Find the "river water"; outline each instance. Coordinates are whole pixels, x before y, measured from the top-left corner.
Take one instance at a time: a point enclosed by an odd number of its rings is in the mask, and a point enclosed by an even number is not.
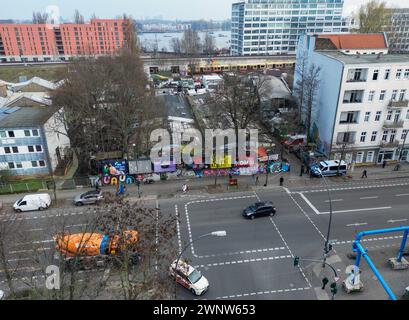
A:
[[[142,47],[146,48],[148,51],[152,51],[156,44],[159,51],[165,51],[170,52],[172,51],[171,42],[171,38],[177,38],[181,39],[183,35],[183,32],[176,33],[171,32],[167,33],[139,33],[138,36],[140,40]],[[212,35],[215,39],[217,49],[230,49],[231,31],[214,31]],[[203,40],[206,33],[204,32],[199,32],[199,37]]]

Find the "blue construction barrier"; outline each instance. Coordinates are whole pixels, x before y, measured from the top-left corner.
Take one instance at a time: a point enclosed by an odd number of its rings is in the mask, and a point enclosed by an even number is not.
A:
[[[397,300],[396,297],[371,260],[366,251],[361,244],[361,239],[365,236],[377,234],[389,233],[396,232],[403,232],[403,237],[397,257],[397,262],[401,262],[404,250],[406,245],[407,239],[409,232],[409,226],[402,226],[400,227],[391,228],[385,229],[381,229],[368,231],[364,231],[357,234],[354,243],[353,241],[352,251],[357,253],[355,264],[358,268],[362,257],[363,256],[366,261],[385,290],[391,300]]]

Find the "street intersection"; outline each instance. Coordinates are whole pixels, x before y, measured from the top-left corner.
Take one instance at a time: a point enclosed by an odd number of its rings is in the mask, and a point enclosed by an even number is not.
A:
[[[213,194],[197,191],[169,198],[161,198],[143,201],[145,206],[158,207],[162,213],[174,216],[177,233],[175,244],[180,250],[190,242],[207,233],[220,230],[228,232],[226,237],[206,237],[194,242],[183,254],[183,258],[200,270],[209,281],[210,287],[204,296],[196,297],[180,286],[177,291],[177,299],[263,299],[267,300],[290,299],[331,299],[330,289],[321,290],[323,277],[334,278],[330,268],[322,268],[321,264],[309,260],[321,260],[328,227],[329,215],[328,190],[321,185],[312,187],[268,188],[259,187],[252,190]],[[406,225],[409,218],[409,179],[398,179],[385,182],[376,181],[338,185],[330,184],[329,188],[332,201],[333,220],[330,238],[333,248],[327,260],[336,270],[340,279],[337,283],[339,289],[335,299],[388,299],[386,294],[364,261],[361,263],[362,277],[365,288],[362,292],[350,295],[341,290],[341,283],[345,278],[345,268],[355,262],[348,258],[355,235],[360,231]],[[63,211],[31,212],[19,214],[17,218],[23,223],[22,228],[31,238],[16,242],[10,250],[19,270],[17,278],[31,277],[34,267],[27,250],[34,241],[44,253],[43,260],[51,259],[54,252],[52,235],[58,219],[64,219],[64,223],[71,232],[78,232],[86,225],[92,206],[78,208],[67,205]],[[365,238],[363,242],[374,262],[398,297],[408,285],[407,277],[409,271],[393,271],[386,264],[387,259],[395,255],[401,240],[402,234],[389,234]],[[241,213],[244,208],[258,201],[272,201],[278,210],[274,217],[264,217],[253,220],[245,220]],[[294,267],[293,263],[295,255],[301,258],[299,266]],[[0,271],[0,285],[5,281]]]

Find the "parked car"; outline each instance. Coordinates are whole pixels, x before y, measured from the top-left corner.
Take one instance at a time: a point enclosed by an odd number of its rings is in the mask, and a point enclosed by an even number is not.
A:
[[[171,265],[169,269],[170,274],[174,279],[176,276],[176,281],[184,287],[192,292],[196,296],[202,295],[208,290],[209,284],[208,280],[201,274],[201,272],[186,263],[182,261],[179,261],[178,266],[176,271],[176,265],[177,261],[175,260]]]
[[[342,160],[341,162],[337,160],[325,160],[327,161],[322,161],[317,164],[311,166],[310,170],[312,175],[316,177],[326,176],[330,176],[343,175],[347,174],[347,164],[346,162]]]
[[[27,195],[20,199],[16,201],[13,205],[13,209],[17,212],[29,211],[42,210],[48,209],[51,204],[51,198],[49,194],[30,194],[32,195]]]
[[[305,144],[306,140],[306,136],[304,135],[295,135],[293,136],[287,136],[287,137],[282,143],[282,144],[285,148],[289,150],[289,152],[293,152],[296,147],[301,145]]]
[[[245,218],[252,219],[263,216],[274,216],[276,213],[276,209],[272,202],[259,202],[250,206],[243,210],[243,215]]]
[[[74,203],[76,206],[80,206],[90,204],[95,204],[99,201],[103,199],[102,191],[100,190],[94,190],[78,195],[74,198]]]

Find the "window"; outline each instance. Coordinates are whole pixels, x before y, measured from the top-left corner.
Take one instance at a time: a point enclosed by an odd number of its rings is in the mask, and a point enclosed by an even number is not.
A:
[[[377,138],[377,131],[373,131],[371,137],[371,142],[375,142]]]
[[[369,122],[370,117],[371,113],[372,112],[366,112],[365,115],[364,120],[365,122]]]
[[[406,120],[409,120],[409,110],[407,110],[406,116]]]
[[[33,129],[35,130],[32,130],[32,135],[35,136],[39,136],[39,133],[37,129]]]
[[[382,140],[383,141],[387,141],[388,133],[388,131],[383,131]]]
[[[387,115],[386,120],[389,121],[392,119],[393,111],[388,111]]]
[[[9,162],[8,165],[9,169],[14,169],[15,168],[15,164],[13,162]]]
[[[11,152],[10,147],[4,147],[4,150],[6,154],[10,154]]]
[[[0,137],[2,138],[6,138],[7,136],[5,131],[0,131]]]
[[[14,131],[8,131],[8,136],[11,137],[15,137]]]
[[[34,146],[28,146],[28,151],[30,152],[34,152]]]
[[[12,147],[13,154],[14,153],[19,153],[18,147]]]
[[[409,69],[405,69],[404,75],[404,79],[409,79]]]
[[[380,111],[378,111],[376,112],[375,121],[380,121],[381,116],[382,112]]]
[[[396,112],[395,110],[394,122],[398,122],[400,120],[401,110],[397,110]]]
[[[359,112],[355,111],[356,112],[353,111],[349,112],[342,112],[341,114],[340,121],[341,125],[343,123],[358,123]]]
[[[372,80],[378,80],[379,70],[374,70]]]
[[[368,151],[367,155],[366,162],[373,162],[374,158],[374,151]]]
[[[392,143],[394,142],[396,134],[396,130],[392,130],[390,135],[389,142]]]
[[[406,136],[409,131],[408,129],[404,129],[402,132],[401,139],[404,140],[405,140]]]
[[[351,144],[355,143],[355,132],[340,132],[339,134],[338,132],[337,143],[351,143]]]
[[[22,169],[23,167],[21,162],[17,162],[19,163],[16,163],[16,168],[18,169]]]
[[[367,132],[363,132],[361,133],[360,142],[365,142],[366,138]]]
[[[384,100],[386,92],[386,90],[382,90],[380,94],[379,100],[382,101]]]
[[[24,134],[26,137],[30,137],[31,135],[31,134],[30,130],[24,130]]]
[[[402,69],[398,69],[396,75],[396,79],[398,80],[402,79],[401,78]]]
[[[406,89],[402,89],[400,92],[399,97],[399,101],[403,101],[405,97],[406,91]]]
[[[373,101],[375,95],[375,91],[371,91],[369,92],[368,101]]]
[[[393,90],[392,97],[390,98],[394,101],[396,101],[398,90]]]
[[[38,167],[37,161],[31,161],[32,167]]]
[[[356,159],[356,163],[362,163],[363,161],[364,152],[360,151],[362,152],[357,152]]]
[[[389,79],[390,75],[390,69],[387,69],[386,68],[385,73],[384,79],[387,80]]]
[[[39,166],[41,167],[45,167],[45,161],[44,160],[40,160],[39,162]]]
[[[42,152],[42,146],[40,145],[36,145],[35,147],[37,152]]]

